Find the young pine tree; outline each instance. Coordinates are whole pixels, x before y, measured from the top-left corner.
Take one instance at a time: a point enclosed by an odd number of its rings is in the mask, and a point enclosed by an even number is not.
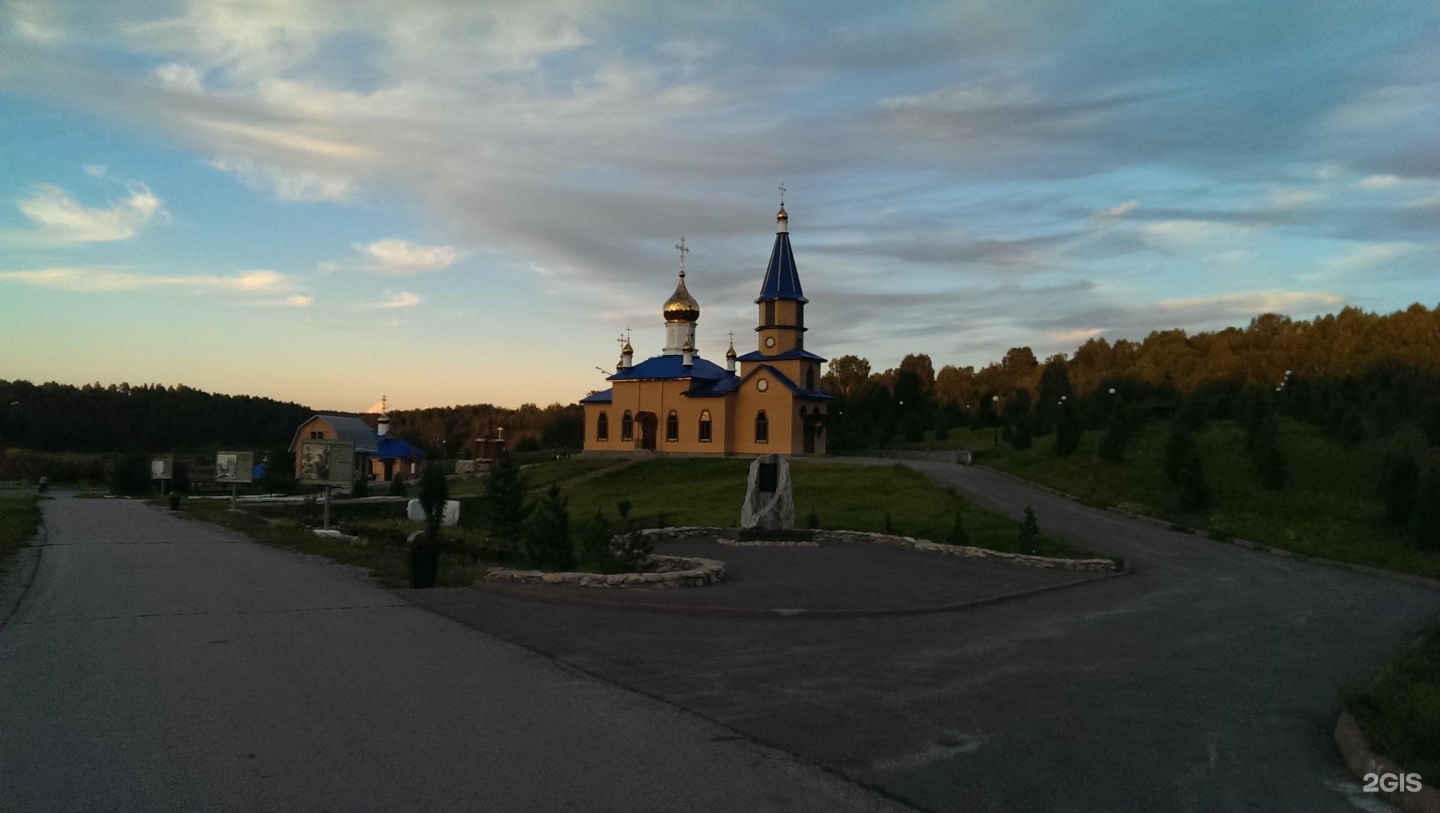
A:
[[[1036,516],[1032,508],[1027,505],[1025,509],[1023,520],[1019,530],[1018,537],[1021,553],[1030,554],[1035,552],[1040,532]]]
[[[531,566],[541,570],[562,571],[570,569],[575,564],[570,535],[568,501],[557,485],[552,485],[535,507],[534,513],[525,529],[524,553]]]
[[[493,539],[503,545],[518,546],[521,541],[526,521],[533,507],[525,502],[527,485],[517,461],[507,452],[502,452],[487,476],[484,493],[484,510],[487,528]]]
[[[439,531],[443,518],[444,508],[449,496],[448,479],[439,466],[429,466],[421,477],[420,484],[419,502],[425,514],[425,537],[428,544],[439,545]]]

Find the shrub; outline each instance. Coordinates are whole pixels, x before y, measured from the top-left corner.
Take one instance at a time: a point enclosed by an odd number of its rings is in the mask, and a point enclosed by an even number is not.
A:
[[[804,527],[810,529],[818,529],[821,525],[821,521],[817,510],[813,509],[807,514]]]
[[[1198,451],[1192,446],[1188,457],[1183,461],[1179,484],[1181,489],[1180,503],[1183,510],[1193,512],[1207,510],[1212,504],[1212,495],[1205,477],[1203,461]]]
[[[389,483],[388,492],[389,496],[402,497],[407,496],[408,492],[404,476],[400,473],[396,473]]]
[[[369,496],[369,481],[368,476],[362,474],[353,482],[350,495],[352,499],[357,499]]]
[[[956,509],[953,525],[945,541],[949,544],[960,546],[964,546],[970,544],[970,538],[968,533],[964,526],[962,513]]]
[[[118,495],[143,496],[149,493],[152,486],[150,476],[150,458],[146,453],[133,451],[123,455],[116,460],[110,473],[109,484],[111,492]]]
[[[1020,552],[1029,554],[1035,551],[1040,533],[1037,519],[1032,507],[1026,505],[1023,520],[1018,533]]]
[[[1116,463],[1123,462],[1126,450],[1132,435],[1126,420],[1117,413],[1112,415],[1108,423],[1105,433],[1102,437],[1098,451],[1099,457],[1103,460]]]
[[[420,481],[419,502],[425,513],[425,529],[427,542],[434,545],[439,543],[439,529],[443,519],[443,511],[449,495],[449,487],[448,480],[440,468],[427,468]]]
[[[648,569],[648,559],[653,549],[653,540],[635,530],[615,537],[610,544],[611,559],[619,572],[639,572]]]

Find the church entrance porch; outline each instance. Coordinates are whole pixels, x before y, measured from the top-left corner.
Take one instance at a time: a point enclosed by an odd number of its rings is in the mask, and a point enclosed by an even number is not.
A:
[[[636,420],[639,430],[639,448],[653,452],[656,448],[658,420],[654,413],[642,412],[637,415]]]

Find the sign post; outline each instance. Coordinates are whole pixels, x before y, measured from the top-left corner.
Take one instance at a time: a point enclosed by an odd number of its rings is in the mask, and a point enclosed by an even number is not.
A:
[[[323,529],[329,530],[331,486],[352,484],[354,479],[354,443],[349,441],[329,440],[301,440],[298,480],[303,484],[325,486],[325,495]]]
[[[228,482],[232,485],[231,500],[231,511],[236,510],[238,483],[250,483],[253,479],[254,454],[250,452],[226,451],[217,452],[215,475],[216,482]]]
[[[151,462],[151,478],[160,480],[161,498],[165,496],[166,481],[173,478],[173,458],[168,457],[164,458],[153,458]]]

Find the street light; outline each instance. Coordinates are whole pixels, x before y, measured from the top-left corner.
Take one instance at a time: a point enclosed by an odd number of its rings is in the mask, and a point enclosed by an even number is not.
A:
[[[1000,420],[998,409],[999,394],[992,396],[992,407],[995,413],[994,438],[994,448],[998,449],[999,428]]]

